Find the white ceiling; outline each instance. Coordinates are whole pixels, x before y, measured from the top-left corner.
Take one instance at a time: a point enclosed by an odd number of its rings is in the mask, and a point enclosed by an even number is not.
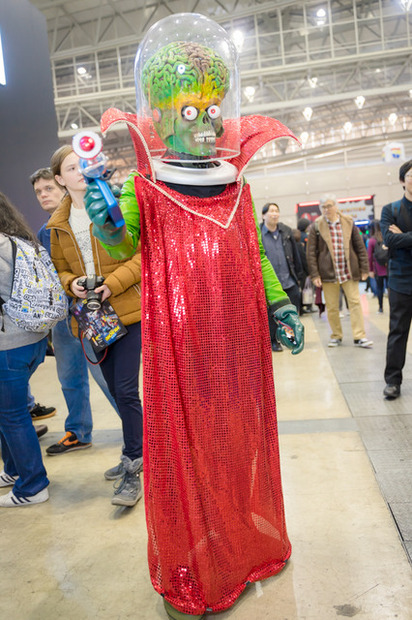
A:
[[[304,158],[308,164],[342,155],[342,163],[380,157],[383,144],[400,139],[412,157],[412,122],[410,90],[412,86],[412,15],[402,7],[402,0],[310,0],[301,2],[250,0],[30,0],[46,16],[55,92],[55,100],[60,140],[66,143],[76,131],[71,126],[74,122],[81,128],[98,128],[100,116],[108,108],[114,106],[130,112],[135,112],[135,94],[133,76],[134,57],[139,42],[149,27],[159,19],[173,13],[194,12],[205,14],[220,23],[232,36],[240,30],[244,37],[240,58],[242,89],[242,114],[257,113],[276,117],[292,129],[297,136],[307,136],[306,147],[297,151],[290,141],[282,141],[262,153],[253,162],[253,166],[263,166],[270,162],[285,165],[289,159]],[[104,146],[121,170],[135,165],[130,140],[123,130],[108,135]],[[359,94],[366,98],[362,110],[356,107],[354,100]],[[249,86],[255,89],[253,101],[249,101],[243,90]],[[311,120],[306,120],[302,113],[306,106],[313,109]],[[80,65],[86,68],[86,76],[80,76],[76,70]],[[346,133],[343,126],[352,122],[352,128]],[[389,114],[397,114],[393,124],[389,121]],[[323,18],[316,15],[320,8],[324,10]]]

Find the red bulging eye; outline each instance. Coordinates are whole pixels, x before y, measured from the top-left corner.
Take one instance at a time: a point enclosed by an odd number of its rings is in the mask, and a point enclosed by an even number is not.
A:
[[[79,142],[79,146],[80,146],[82,150],[87,152],[92,150],[95,146],[95,142],[92,137],[87,136],[83,136],[80,140]]]
[[[161,113],[159,109],[155,108],[152,112],[153,121],[156,122],[160,122],[161,118]]]
[[[181,113],[183,118],[187,120],[191,120],[191,121],[196,119],[199,113],[196,107],[192,106],[187,106],[183,108]]]
[[[211,119],[215,119],[220,117],[221,116],[221,112],[220,107],[216,105],[211,105],[207,110],[208,115]]]

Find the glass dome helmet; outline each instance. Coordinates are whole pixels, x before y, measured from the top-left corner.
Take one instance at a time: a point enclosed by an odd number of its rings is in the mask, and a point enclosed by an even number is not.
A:
[[[182,13],[172,15],[159,21],[150,28],[138,49],[135,61],[135,78],[137,98],[137,114],[139,127],[145,138],[152,157],[168,161],[176,159],[183,163],[195,160],[209,161],[232,158],[240,153],[240,98],[236,48],[225,30],[212,20],[202,15],[193,13]]]

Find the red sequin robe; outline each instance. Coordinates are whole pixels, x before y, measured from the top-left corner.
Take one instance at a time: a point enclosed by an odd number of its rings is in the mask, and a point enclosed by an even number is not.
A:
[[[155,589],[180,611],[191,614],[223,610],[232,605],[248,583],[274,575],[282,569],[291,552],[285,524],[280,472],[272,359],[258,241],[249,187],[240,180],[229,185],[221,195],[207,199],[186,196],[138,175],[135,179],[137,200],[135,206],[121,204],[126,223],[134,222],[139,207],[141,218],[142,272],[142,316],[144,387],[144,480],[150,576]]]

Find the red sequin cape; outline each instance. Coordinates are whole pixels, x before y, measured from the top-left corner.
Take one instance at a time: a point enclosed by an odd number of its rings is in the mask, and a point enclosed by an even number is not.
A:
[[[208,199],[183,196],[158,182],[139,176],[134,180],[141,217],[142,264],[142,315],[144,386],[144,478],[150,576],[155,589],[180,611],[191,614],[223,610],[232,605],[247,584],[275,574],[282,569],[291,552],[285,525],[280,473],[272,359],[258,241],[249,187],[240,180],[229,185],[221,195]]]

